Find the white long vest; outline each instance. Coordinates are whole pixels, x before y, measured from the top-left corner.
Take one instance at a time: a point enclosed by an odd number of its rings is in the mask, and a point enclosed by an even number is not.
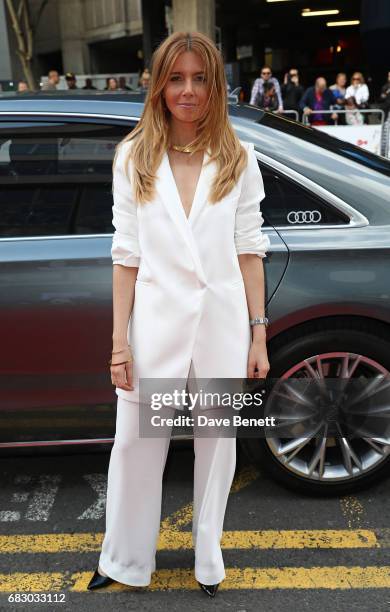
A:
[[[127,391],[116,387],[116,394],[128,400],[139,401],[139,378],[175,378],[186,379],[190,371],[195,378],[243,378],[247,376],[247,364],[251,338],[248,309],[244,284],[237,255],[251,252],[264,259],[270,244],[269,237],[260,230],[264,221],[259,205],[265,196],[263,181],[252,143],[240,142],[248,151],[248,164],[230,193],[215,204],[209,204],[208,197],[217,169],[216,161],[209,163],[209,153],[205,152],[203,164],[188,220],[182,205],[167,153],[165,153],[157,172],[156,195],[152,201],[139,205],[135,201],[131,185],[125,174],[124,159],[133,141],[127,141],[120,146],[113,176],[113,224],[115,228],[111,251],[113,264],[139,267],[136,283],[133,309],[128,328],[128,339],[134,358],[133,375],[134,391]],[[129,160],[129,178],[133,174]]]

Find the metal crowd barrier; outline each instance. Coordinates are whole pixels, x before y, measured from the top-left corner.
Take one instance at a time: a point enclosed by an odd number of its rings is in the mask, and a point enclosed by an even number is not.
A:
[[[379,115],[380,119],[378,123],[374,123],[368,124],[364,123],[356,126],[348,124],[339,125],[336,119],[334,124],[328,124],[333,127],[352,127],[363,128],[368,126],[379,125],[381,130],[380,143],[378,147],[380,154],[385,157],[390,158],[390,112],[386,121],[385,120],[385,113],[383,109],[375,108],[371,108],[369,109],[355,109],[349,110],[345,109],[313,110],[311,113],[307,114],[302,113],[302,123],[305,125],[310,125],[309,117],[316,114],[337,114],[335,115],[345,114],[354,110],[362,114]],[[228,98],[230,102],[237,103],[239,102],[239,95],[242,89],[240,86],[228,93]],[[298,122],[300,121],[300,112],[290,109],[277,114],[284,115],[292,115],[292,119]]]
[[[389,112],[387,120],[384,122],[382,134],[382,155],[388,158],[390,158],[390,114]]]
[[[352,113],[356,111],[363,114],[373,113],[371,114],[377,113],[381,115],[381,119],[380,123],[383,127],[385,116],[385,112],[381,109],[374,109],[356,109],[348,110],[344,109],[322,110],[313,110],[308,114],[303,114],[303,119],[302,123],[306,124],[310,124],[309,117],[315,114],[341,114]]]
[[[312,110],[311,113],[303,114],[302,121],[303,125],[310,125],[309,117],[318,114],[323,115],[328,114],[332,115],[335,114],[337,115],[356,112],[362,114],[380,115],[380,120],[378,123],[348,124],[339,125],[336,119],[334,123],[326,124],[330,129],[335,128],[343,129],[344,127],[357,129],[363,132],[365,128],[370,128],[365,130],[366,134],[365,138],[362,133],[360,139],[361,143],[353,143],[362,146],[363,142],[367,146],[368,141],[367,139],[369,133],[373,140],[367,148],[372,151],[383,156],[388,156],[388,152],[386,152],[386,147],[388,150],[388,133],[386,138],[385,117],[384,109],[374,108],[368,109],[353,109],[349,110],[345,109],[316,110]],[[380,132],[380,136],[373,134],[373,129],[369,129],[375,126],[379,126]],[[322,126],[313,125],[313,127],[318,127],[321,129]],[[340,133],[340,138],[343,139]]]

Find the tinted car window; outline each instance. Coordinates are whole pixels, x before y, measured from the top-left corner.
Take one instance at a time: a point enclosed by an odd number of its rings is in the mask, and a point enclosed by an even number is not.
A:
[[[390,161],[350,144],[332,137],[312,127],[304,126],[288,119],[272,116],[272,113],[264,113],[253,120],[252,126],[238,117],[234,118],[235,129],[238,135],[254,143],[258,151],[303,175],[352,206],[366,216],[371,225],[388,223],[390,207]]]
[[[264,113],[257,121],[264,125],[287,135],[291,135],[296,137],[311,144],[318,145],[348,160],[354,160],[367,167],[375,170],[390,177],[390,161],[371,152],[341,139],[332,137],[328,134],[296,122],[286,121],[281,121],[270,113]]]
[[[58,124],[19,124],[8,130],[3,125],[0,142],[0,203],[2,214],[0,220],[0,236],[40,236],[103,233],[113,233],[112,218],[112,162],[116,144],[132,129],[127,126],[114,126],[80,123]]]
[[[331,224],[335,225],[349,223],[349,218],[304,188],[267,167],[260,165],[263,178],[266,196],[261,203],[261,209],[264,219],[264,226],[295,226],[302,227],[303,225],[318,226]]]

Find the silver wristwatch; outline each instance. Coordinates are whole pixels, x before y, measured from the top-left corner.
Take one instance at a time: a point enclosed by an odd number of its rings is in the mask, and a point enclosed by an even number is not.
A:
[[[269,325],[269,321],[267,317],[255,317],[255,318],[250,320],[249,322],[250,326],[258,325],[259,324],[263,324],[267,327]]]

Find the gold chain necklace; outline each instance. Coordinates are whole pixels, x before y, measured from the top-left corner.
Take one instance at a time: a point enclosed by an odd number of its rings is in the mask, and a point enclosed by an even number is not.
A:
[[[192,147],[187,146],[183,146],[171,144],[171,148],[179,152],[186,153],[190,153],[194,151],[195,149]]]

